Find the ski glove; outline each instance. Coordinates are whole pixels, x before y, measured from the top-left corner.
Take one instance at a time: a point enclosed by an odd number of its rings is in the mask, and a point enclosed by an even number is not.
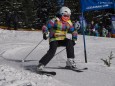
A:
[[[77,41],[72,40],[73,45],[74,45],[78,42]]]
[[[43,39],[46,40],[47,40],[49,36],[48,32],[47,35],[45,32],[43,35]]]

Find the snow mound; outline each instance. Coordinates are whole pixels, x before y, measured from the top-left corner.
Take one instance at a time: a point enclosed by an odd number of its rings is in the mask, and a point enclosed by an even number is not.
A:
[[[21,70],[16,70],[15,68],[5,65],[0,65],[0,86],[70,86],[66,84],[63,84],[60,82],[56,80],[52,77],[49,77],[45,75],[40,75],[35,73],[29,72],[31,71]]]

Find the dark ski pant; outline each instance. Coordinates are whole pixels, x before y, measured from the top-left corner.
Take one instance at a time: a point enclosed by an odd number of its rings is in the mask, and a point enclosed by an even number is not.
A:
[[[68,58],[74,58],[74,50],[73,41],[69,39],[64,39],[66,40],[62,40],[54,41],[50,42],[50,46],[48,51],[47,52],[41,59],[39,62],[40,63],[46,66],[49,62],[54,56],[57,49],[57,47],[64,46],[66,47],[67,57]]]

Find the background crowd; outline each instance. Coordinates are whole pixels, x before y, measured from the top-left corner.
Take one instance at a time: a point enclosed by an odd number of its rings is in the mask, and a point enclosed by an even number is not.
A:
[[[84,29],[85,29],[85,34],[88,35],[92,36],[96,36],[99,37],[97,36],[104,37],[113,37],[113,35],[111,34],[115,33],[113,29],[112,25],[103,25],[99,23],[96,22],[95,24],[94,21],[90,21],[92,22],[88,23]],[[82,29],[80,28],[78,31],[79,34],[82,34]],[[81,26],[81,24],[79,25]]]

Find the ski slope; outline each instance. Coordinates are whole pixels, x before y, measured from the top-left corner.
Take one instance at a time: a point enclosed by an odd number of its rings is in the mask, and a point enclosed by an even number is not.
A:
[[[0,86],[115,86],[115,59],[113,58],[111,62],[111,66],[107,67],[101,59],[108,59],[108,55],[109,57],[112,50],[113,56],[114,58],[115,56],[115,39],[113,38],[96,37],[92,36],[86,36],[86,43],[87,57],[88,63],[85,63],[84,56],[84,50],[83,39],[82,35],[78,35],[78,40],[76,45],[75,46],[75,60],[77,64],[77,66],[81,68],[84,67],[88,67],[88,70],[84,70],[86,71],[80,73],[69,70],[59,69],[59,67],[64,67],[66,62],[66,50],[56,55],[50,62],[46,67],[47,70],[52,70],[57,72],[57,75],[53,77],[49,77],[44,75],[40,75],[35,73],[36,67],[40,58],[46,53],[49,47],[48,44],[48,40],[44,40],[31,54],[27,57],[25,62],[21,62],[28,54],[31,50],[35,48],[35,47],[42,39],[42,32],[34,31],[18,31],[10,30],[12,31],[0,29]],[[56,53],[65,48],[63,47],[59,47]]]

